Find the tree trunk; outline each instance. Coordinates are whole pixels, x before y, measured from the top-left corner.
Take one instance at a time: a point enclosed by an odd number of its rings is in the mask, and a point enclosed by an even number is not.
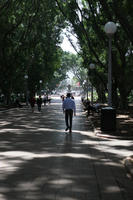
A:
[[[124,93],[120,93],[120,105],[119,103],[120,109],[125,110],[129,109],[128,108],[128,95]]]
[[[101,103],[105,103],[107,100],[105,94],[105,90],[103,88],[99,87],[97,90],[98,97],[98,101]]]

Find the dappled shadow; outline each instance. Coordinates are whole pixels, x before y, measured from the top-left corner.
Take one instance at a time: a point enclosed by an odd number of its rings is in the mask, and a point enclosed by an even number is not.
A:
[[[118,129],[119,131],[122,136],[132,136],[133,138],[133,118],[131,118],[131,116],[127,114],[123,115],[125,114],[121,115],[118,115],[117,119],[118,123],[117,121],[118,127]]]
[[[93,115],[89,116],[89,117],[94,124],[94,125],[98,132],[99,131],[102,135],[102,133],[104,134],[108,134],[114,136],[120,136],[122,140],[127,139],[131,139],[132,141],[133,137],[133,118],[131,117],[129,113],[121,113],[120,115],[120,113],[116,115],[116,129],[114,132],[113,130],[109,131],[101,131],[101,118],[100,114]]]
[[[56,106],[54,102],[48,107],[42,108],[42,112],[40,114],[36,109],[35,113],[31,113],[30,109],[13,110],[3,115],[3,118],[0,119],[1,126],[0,135],[0,158],[1,162],[0,175],[0,199],[5,200],[64,200],[111,199],[122,199],[123,195],[129,200],[133,199],[133,193],[131,189],[133,185],[132,181],[126,177],[126,172],[121,162],[122,158],[133,150],[131,141],[127,141],[123,144],[117,141],[112,142],[95,136],[90,122],[82,113],[82,112],[78,106],[77,116],[74,118],[73,125],[73,131],[71,135],[64,133],[64,128],[65,126],[60,101],[56,101]],[[124,155],[122,150],[126,150]]]

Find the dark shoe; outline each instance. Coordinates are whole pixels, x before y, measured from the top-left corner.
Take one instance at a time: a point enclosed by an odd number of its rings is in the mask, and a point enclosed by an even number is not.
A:
[[[68,127],[64,130],[66,131],[70,128]]]
[[[69,129],[69,133],[72,133],[72,131],[73,130]]]

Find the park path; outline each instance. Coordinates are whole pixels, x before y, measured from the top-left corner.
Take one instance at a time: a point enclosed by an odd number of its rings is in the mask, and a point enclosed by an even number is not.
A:
[[[64,128],[65,130],[64,116],[61,107],[61,98],[57,98],[52,100],[51,104],[42,107],[42,112],[40,113],[36,110],[32,114],[30,108],[13,109],[0,112],[0,196],[0,200],[133,200],[133,182],[131,178],[127,176],[127,173],[122,162],[123,158],[133,153],[133,146],[132,141],[122,140],[112,140],[96,137],[91,125],[91,122],[85,116],[79,99],[76,99],[77,111],[77,115],[73,121],[73,131],[71,135],[65,133]]]

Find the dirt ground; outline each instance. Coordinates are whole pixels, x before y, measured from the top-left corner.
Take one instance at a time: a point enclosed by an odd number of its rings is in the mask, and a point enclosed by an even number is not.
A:
[[[99,113],[91,113],[90,116],[87,116],[90,118],[97,133],[101,133],[98,135],[103,137],[104,134],[105,138],[107,136],[109,138],[114,138],[123,139],[133,140],[133,105],[130,105],[128,111],[123,111],[125,112],[119,111],[117,111],[116,116],[116,131],[106,132],[102,132],[101,129],[101,114]],[[130,157],[127,157],[124,162],[126,167],[128,167],[128,171],[129,171],[132,177],[133,177],[133,155],[130,155]],[[128,162],[125,161],[128,160]],[[126,164],[127,163],[129,164]]]
[[[130,105],[128,111],[116,111],[116,131],[109,132],[109,134],[117,136],[120,136],[124,138],[122,139],[129,137],[133,138],[133,105]],[[95,128],[98,130],[102,129],[101,128],[101,117],[100,113],[93,113],[93,114],[91,113],[89,117],[91,117],[93,123]]]

